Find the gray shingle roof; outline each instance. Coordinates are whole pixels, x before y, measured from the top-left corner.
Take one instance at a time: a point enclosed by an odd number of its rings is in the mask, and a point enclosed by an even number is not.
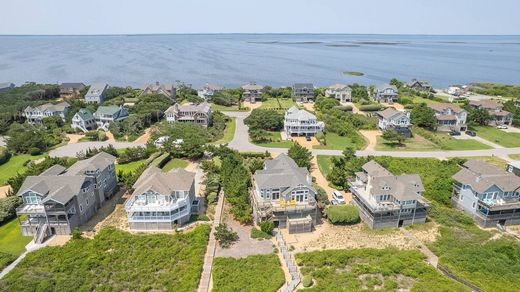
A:
[[[72,176],[50,175],[42,175],[38,176],[30,176],[26,178],[19,191],[16,195],[20,196],[30,190],[40,194],[44,196],[43,202],[47,201],[51,199],[63,204],[67,203],[71,199],[79,193],[81,189],[87,186],[91,183],[86,176]]]
[[[289,119],[305,120],[316,119],[316,116],[305,110],[300,110],[295,106],[293,106],[287,111],[285,117]]]
[[[249,83],[247,84],[242,86],[242,89],[247,90],[261,90],[265,87],[264,86],[258,85],[255,83]]]
[[[165,174],[161,169],[160,169],[153,165],[146,169],[133,186],[135,194],[142,194],[149,190],[153,190],[153,191],[163,195],[169,195],[176,191],[189,191],[195,179],[195,173],[187,171],[183,169],[174,169]]]
[[[116,158],[110,154],[103,152],[101,152],[90,158],[83,160],[78,161],[67,170],[67,175],[82,175],[86,171],[91,171],[102,170],[106,168],[110,165],[115,163]]]
[[[264,162],[264,169],[256,171],[254,177],[256,183],[259,188],[289,188],[289,190],[300,185],[308,187],[310,189],[315,191],[312,184],[309,180],[310,178],[308,170],[304,167],[298,167],[294,161],[290,157],[283,153],[279,155],[279,156],[272,160],[268,160]]]
[[[85,87],[86,86],[82,83],[63,83],[60,85],[60,89],[67,89],[71,88],[76,89],[81,89]]]
[[[398,111],[392,107],[389,107],[382,111],[378,111],[377,114],[378,115],[383,118],[385,119],[389,119],[393,117],[398,117],[399,118],[403,116],[407,116],[405,112]]]
[[[469,185],[477,192],[482,193],[486,191],[494,185],[498,186],[503,192],[508,192],[512,191],[520,186],[520,178],[514,174],[498,168],[492,165],[479,160],[468,160],[463,166],[465,167],[455,174],[452,178],[462,184]]]
[[[166,113],[188,112],[192,112],[209,113],[211,106],[206,102],[204,102],[199,104],[189,103],[181,105],[179,104],[173,104],[175,105],[169,107],[165,112]]]
[[[378,91],[383,91],[389,88],[392,89],[397,92],[398,91],[396,86],[388,84],[384,84],[376,86],[375,90]]]
[[[97,83],[91,85],[86,95],[89,96],[97,97],[101,96],[108,86],[108,84],[104,83]]]

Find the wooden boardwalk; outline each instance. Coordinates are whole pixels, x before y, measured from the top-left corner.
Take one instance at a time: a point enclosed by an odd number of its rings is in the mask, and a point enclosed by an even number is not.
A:
[[[224,202],[224,194],[225,193],[221,192],[218,199],[217,206],[215,212],[215,217],[213,221],[210,235],[206,253],[204,259],[203,270],[199,284],[198,291],[201,292],[209,292],[211,289],[211,280],[212,272],[213,260],[215,256],[216,245],[217,243],[214,235],[215,229],[220,223],[223,210]]]

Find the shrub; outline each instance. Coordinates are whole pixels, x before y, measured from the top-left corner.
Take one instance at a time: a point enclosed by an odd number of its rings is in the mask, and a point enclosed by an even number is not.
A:
[[[210,204],[215,204],[217,200],[217,194],[216,192],[212,192],[207,195],[207,203]]]
[[[250,233],[251,238],[256,239],[262,240],[265,239],[269,239],[273,236],[262,231],[255,227],[254,226],[251,230],[251,235]]]
[[[21,204],[21,200],[19,197],[15,196],[11,196],[4,198],[0,198],[0,225],[1,225],[16,217],[16,207],[17,207]]]
[[[272,235],[273,233],[274,227],[274,223],[271,221],[264,221],[260,223],[260,229],[267,234]]]
[[[302,280],[302,285],[306,288],[312,286],[313,282],[313,280],[311,276],[312,275],[305,275]]]
[[[348,105],[346,106],[335,106],[334,109],[336,109],[347,112],[351,112],[353,108],[352,106]]]
[[[364,111],[379,111],[382,107],[381,105],[377,104],[369,104],[367,105],[361,105],[359,108],[359,110]]]
[[[103,141],[107,140],[107,136],[105,132],[103,131],[98,131],[98,135],[97,140],[99,141]]]
[[[16,256],[10,253],[8,253],[0,251],[0,271],[2,270],[11,263],[15,260],[16,260]]]
[[[351,205],[347,205],[343,206],[333,206],[329,207],[326,211],[327,217],[330,223],[335,224],[353,224],[358,223],[360,219],[359,216],[359,210],[355,206]]]
[[[238,240],[238,234],[230,229],[228,229],[227,224],[219,224],[216,228],[215,234],[215,238],[219,243],[222,248],[229,248],[234,242]]]
[[[10,159],[11,155],[9,151],[4,147],[0,147],[0,165],[1,165],[5,163]]]
[[[82,233],[78,227],[77,227],[73,229],[72,234],[72,238],[73,240],[77,240],[82,239]]]
[[[40,149],[36,147],[33,147],[29,148],[29,154],[33,156],[36,156],[41,154],[42,153],[41,149]]]

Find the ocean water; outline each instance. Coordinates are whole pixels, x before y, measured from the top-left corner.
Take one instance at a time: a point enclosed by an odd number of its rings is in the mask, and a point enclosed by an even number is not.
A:
[[[322,86],[339,83],[381,84],[394,77],[404,80],[415,78],[430,80],[437,87],[481,81],[520,84],[520,36],[450,36],[307,34],[200,34],[184,35],[173,35],[62,36],[0,36],[0,82],[12,82],[19,84],[28,81],[53,83],[70,82],[105,82],[112,85],[140,87],[153,81],[170,82],[182,81],[196,87],[207,82],[218,83],[228,86],[238,86],[250,81],[265,85],[280,86],[290,85],[296,82],[309,82]],[[361,77],[345,75],[343,71],[357,71],[366,74]]]

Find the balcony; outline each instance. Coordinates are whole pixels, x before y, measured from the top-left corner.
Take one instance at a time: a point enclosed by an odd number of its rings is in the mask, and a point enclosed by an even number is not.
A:
[[[142,216],[131,214],[129,212],[128,221],[131,222],[172,222],[190,214],[190,210],[191,209],[187,208],[186,209],[180,212],[167,216],[155,216],[151,215],[147,216]]]

